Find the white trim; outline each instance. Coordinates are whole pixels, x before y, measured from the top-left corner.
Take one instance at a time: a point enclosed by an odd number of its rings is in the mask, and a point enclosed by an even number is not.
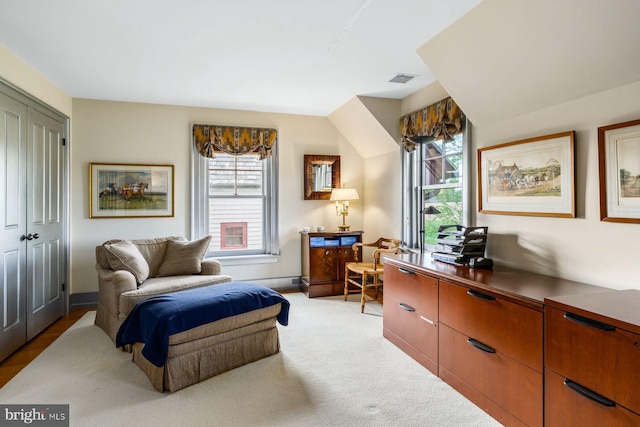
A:
[[[279,262],[279,256],[273,255],[246,255],[242,256],[218,256],[212,257],[219,261],[222,266],[230,266],[247,265],[264,264],[275,263]]]

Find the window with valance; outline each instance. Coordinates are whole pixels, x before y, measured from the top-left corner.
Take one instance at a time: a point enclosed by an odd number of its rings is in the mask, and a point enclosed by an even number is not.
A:
[[[193,156],[193,237],[212,236],[208,254],[217,257],[253,255],[277,255],[279,251],[277,231],[277,130],[269,128],[193,124]]]
[[[401,143],[404,148],[402,160],[403,176],[403,241],[408,249],[424,250],[434,248],[438,225],[468,225],[469,215],[468,205],[470,188],[468,155],[470,143],[466,130],[466,119],[463,113],[453,99],[449,97],[400,118]]]

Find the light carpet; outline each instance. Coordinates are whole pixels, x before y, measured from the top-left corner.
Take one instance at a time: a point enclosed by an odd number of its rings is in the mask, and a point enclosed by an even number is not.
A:
[[[89,312],[0,390],[0,402],[22,404],[70,404],[71,426],[410,426],[500,426],[496,421],[400,350],[382,336],[382,306],[375,303],[366,305],[366,314],[360,314],[359,300],[353,295],[347,303],[340,297],[308,298],[302,293],[284,294],[291,304],[289,326],[278,325],[281,344],[280,353],[225,373],[171,394],[156,392],[145,375],[131,360],[131,355],[118,350],[106,334],[93,324],[96,312]]]

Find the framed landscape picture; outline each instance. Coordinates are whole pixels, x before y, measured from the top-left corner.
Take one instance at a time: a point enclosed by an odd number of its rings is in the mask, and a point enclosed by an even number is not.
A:
[[[483,213],[496,214],[559,217],[575,217],[574,162],[574,131],[561,133],[526,139],[478,149],[478,187],[479,211]]]
[[[174,165],[168,165],[90,163],[89,168],[90,196],[90,218],[110,218],[161,217],[174,217]]]
[[[602,221],[636,223],[640,223],[640,120],[636,120],[598,128],[598,145],[600,189],[600,216]]]

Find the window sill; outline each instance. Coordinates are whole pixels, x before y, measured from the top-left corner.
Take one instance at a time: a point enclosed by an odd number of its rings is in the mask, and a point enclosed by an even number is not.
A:
[[[247,265],[264,264],[275,263],[279,261],[279,256],[275,255],[245,255],[243,256],[236,256],[214,257],[216,259],[220,262],[222,266],[230,266]]]

